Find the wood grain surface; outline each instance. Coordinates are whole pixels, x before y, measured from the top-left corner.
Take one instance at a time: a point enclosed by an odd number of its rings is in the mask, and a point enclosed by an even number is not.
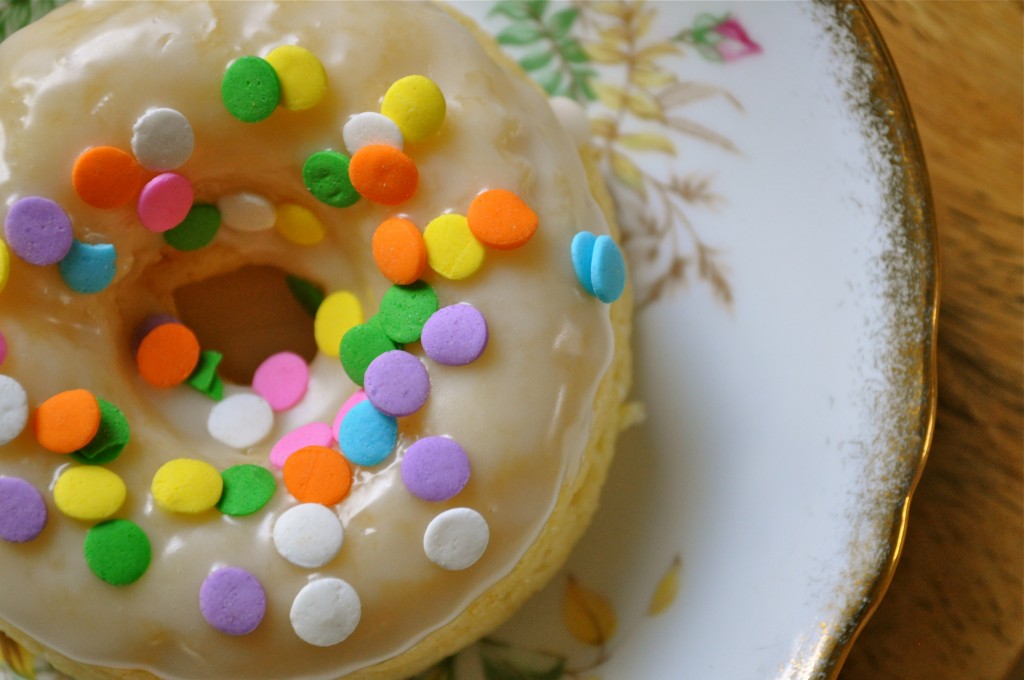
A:
[[[883,35],[901,77],[916,120],[930,176],[938,227],[941,301],[938,348],[938,415],[930,457],[912,502],[904,552],[889,591],[854,645],[839,680],[1024,680],[1024,502],[1024,378],[1021,371],[1024,354],[1024,96],[1024,4],[1017,2],[903,2],[868,2],[868,9]]]

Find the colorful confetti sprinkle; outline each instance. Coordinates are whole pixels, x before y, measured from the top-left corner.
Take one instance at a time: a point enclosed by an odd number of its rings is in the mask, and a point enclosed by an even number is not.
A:
[[[288,562],[307,569],[314,569],[324,566],[335,557],[342,547],[344,536],[343,526],[337,514],[332,510],[319,503],[304,503],[288,509],[275,522],[272,532],[272,539],[276,550]]]
[[[293,601],[290,611],[290,619],[293,629],[300,639],[314,646],[326,647],[336,645],[348,638],[355,629],[361,617],[361,603],[357,593],[347,582],[336,578],[322,578],[312,581],[303,587]]]
[[[40,492],[26,480],[16,477],[0,476],[0,539],[12,543],[23,543],[33,540],[42,532],[48,521],[48,513],[46,504]]]
[[[467,303],[461,303],[440,309],[429,318],[424,325],[420,340],[425,353],[429,358],[442,365],[455,366],[467,365],[480,357],[488,344],[489,336],[488,326],[484,317],[475,307]]]
[[[128,585],[142,577],[150,565],[152,553],[150,542],[144,531],[131,520],[111,519],[96,525],[87,532],[84,544],[84,553],[86,562],[92,572],[103,581],[115,586]]]
[[[43,266],[57,263],[68,253],[74,241],[71,220],[63,208],[54,201],[42,197],[30,196],[19,199],[12,204],[6,216],[4,226],[7,245],[19,258],[30,264]]]
[[[198,514],[214,508],[222,496],[223,489],[223,481],[220,473],[209,463],[195,459],[179,458],[167,462],[158,469],[152,480],[151,491],[155,504],[166,511],[183,514]]]
[[[392,453],[397,443],[398,427],[396,419],[381,412],[367,400],[354,405],[342,421],[338,434],[338,442],[344,456],[354,464],[366,467],[372,467],[381,463]]]

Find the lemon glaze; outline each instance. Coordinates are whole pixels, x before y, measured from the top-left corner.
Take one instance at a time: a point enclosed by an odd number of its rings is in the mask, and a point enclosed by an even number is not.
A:
[[[119,459],[107,466],[127,482],[128,500],[117,515],[143,527],[153,545],[153,563],[135,584],[116,588],[94,577],[82,559],[82,542],[89,524],[62,515],[52,505],[52,486],[63,469],[77,463],[40,449],[29,430],[0,450],[0,475],[23,477],[42,491],[50,506],[50,524],[29,544],[0,544],[0,619],[75,662],[115,668],[143,669],[163,678],[335,678],[396,656],[459,615],[467,605],[508,574],[540,533],[562,489],[573,480],[588,442],[597,385],[611,361],[614,340],[607,307],[579,290],[568,255],[571,238],[578,229],[609,233],[573,144],[533,86],[498,67],[459,22],[434,5],[414,3],[80,3],[63,8],[0,44],[0,70],[8,79],[0,101],[0,193],[5,211],[19,198],[36,195],[56,200],[70,214],[77,240],[116,244],[118,270],[110,287],[94,296],[73,293],[54,267],[33,267],[12,256],[10,279],[0,298],[0,317],[10,350],[2,371],[22,383],[34,405],[63,390],[84,387],[121,408],[132,427],[132,439]],[[400,212],[421,227],[444,212],[464,213],[475,194],[490,187],[516,191],[540,215],[540,227],[530,243],[513,252],[488,251],[481,270],[462,282],[427,274],[443,305],[469,301],[486,315],[492,339],[482,357],[468,367],[429,365],[431,394],[423,410],[401,421],[397,451],[378,467],[357,470],[351,494],[336,507],[346,531],[337,558],[320,569],[297,568],[276,554],[270,536],[275,519],[296,503],[282,485],[266,508],[250,517],[173,515],[154,506],[148,487],[161,464],[181,456],[205,460],[221,470],[240,463],[265,464],[272,443],[294,428],[313,421],[328,422],[355,388],[336,357],[319,354],[312,364],[310,389],[298,406],[277,416],[271,437],[246,452],[228,448],[209,437],[205,421],[213,402],[186,387],[157,391],[140,380],[131,356],[131,330],[149,314],[174,312],[174,290],[251,264],[272,265],[321,284],[327,291],[352,290],[370,315],[388,285],[370,258],[370,236],[382,219]],[[314,247],[293,245],[272,230],[253,234],[222,229],[212,245],[195,253],[176,252],[138,224],[133,206],[104,211],[84,205],[71,188],[70,169],[76,155],[95,144],[129,148],[134,121],[155,106],[183,112],[195,131],[195,152],[179,171],[195,184],[197,203],[245,190],[311,209],[327,227],[327,237]],[[422,178],[415,196],[396,210],[361,201],[348,209],[318,204],[302,184],[301,164],[313,151],[344,148],[340,129],[349,115],[375,110],[390,83],[416,72],[436,81],[447,99],[447,117],[438,135],[406,147]],[[329,76],[325,99],[307,112],[279,110],[263,122],[248,125],[230,117],[220,100],[220,77],[233,58],[265,54],[283,44],[298,44],[319,57]],[[350,638],[330,648],[314,647],[297,638],[287,618],[292,601],[303,585],[320,577],[340,577],[356,588],[363,616]],[[441,504],[419,501],[404,488],[397,470],[403,451],[419,437],[449,434],[466,449],[473,467],[469,483],[458,496]],[[198,593],[205,576],[220,566],[244,567],[259,579],[268,594],[267,615],[254,633],[233,638],[210,628],[199,612]],[[452,507],[471,507],[487,518],[492,538],[481,560],[465,571],[444,571],[423,555],[422,534],[433,517]]]

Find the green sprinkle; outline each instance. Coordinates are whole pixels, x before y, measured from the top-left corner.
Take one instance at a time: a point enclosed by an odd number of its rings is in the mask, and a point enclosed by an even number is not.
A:
[[[349,179],[349,157],[339,152],[328,150],[314,153],[306,160],[302,171],[304,183],[315,198],[332,207],[347,207],[355,203],[360,197]]]
[[[229,516],[243,516],[251,514],[262,508],[272,497],[276,489],[276,483],[272,473],[260,466],[249,464],[243,464],[228,468],[222,472],[223,486],[222,496],[217,506],[220,511]]]
[[[325,294],[323,290],[315,284],[305,279],[289,274],[286,278],[286,283],[292,295],[303,308],[311,317],[315,318],[318,309],[325,298]]]
[[[120,410],[110,402],[97,398],[101,416],[99,428],[93,439],[84,447],[73,453],[72,457],[83,463],[95,465],[102,465],[111,462],[119,457],[130,437],[130,428],[126,418]]]
[[[196,367],[191,375],[187,378],[186,383],[193,388],[216,401],[220,401],[223,396],[223,381],[217,373],[217,369],[223,358],[222,354],[213,350],[202,350]]]
[[[200,249],[211,243],[220,227],[221,221],[220,211],[213,205],[207,204],[197,204],[192,207],[183,221],[175,227],[163,233],[165,242],[175,248],[182,251],[191,251]]]
[[[384,295],[381,301],[378,319],[381,327],[392,341],[398,343],[411,343],[419,340],[424,324],[438,310],[439,304],[437,295],[430,285],[422,280],[408,285],[394,285]]]
[[[280,82],[273,66],[264,59],[254,56],[245,56],[233,62],[225,72],[221,89],[223,103],[230,114],[244,122],[253,123],[261,121],[270,116],[278,106],[281,96]]]
[[[340,346],[340,356],[345,373],[357,384],[362,386],[366,369],[373,360],[385,352],[399,348],[376,322],[376,317],[367,322],[353,327],[343,336]]]
[[[86,563],[96,576],[107,583],[118,586],[131,584],[140,578],[147,570],[151,560],[151,546],[148,538],[141,528],[132,521],[121,519],[114,519],[97,524],[87,532],[84,544],[84,552]]]

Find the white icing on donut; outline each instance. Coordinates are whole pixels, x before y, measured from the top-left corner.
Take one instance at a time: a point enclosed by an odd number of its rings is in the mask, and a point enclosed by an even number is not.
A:
[[[4,207],[29,194],[53,198],[72,215],[76,239],[117,244],[117,273],[111,286],[95,296],[69,292],[55,267],[32,267],[12,257],[10,279],[0,298],[0,320],[11,351],[2,369],[23,384],[33,405],[63,390],[84,387],[122,408],[134,432],[122,456],[109,465],[128,485],[128,499],[119,514],[143,527],[153,546],[153,563],[139,582],[116,589],[93,576],[80,558],[85,526],[59,516],[29,545],[0,545],[0,592],[0,618],[71,659],[106,666],[147,669],[163,678],[287,677],[334,678],[403,652],[454,617],[513,568],[540,531],[561,489],[574,475],[588,439],[596,387],[612,356],[612,334],[607,307],[578,290],[569,257],[570,238],[580,228],[608,234],[574,146],[533,86],[500,70],[460,24],[435,6],[407,3],[74,3],[2,43],[0,65],[7,82],[0,105],[0,194]],[[446,95],[449,113],[440,134],[409,149],[419,167],[420,188],[399,210],[421,227],[445,211],[463,212],[477,192],[492,187],[514,190],[539,214],[541,226],[530,243],[515,251],[489,253],[481,270],[463,282],[427,275],[443,304],[470,303],[486,314],[491,338],[486,354],[468,367],[430,366],[431,396],[422,410],[401,423],[398,452],[378,467],[358,470],[351,494],[336,508],[345,530],[345,548],[321,571],[294,566],[275,553],[270,532],[276,519],[297,503],[282,486],[264,509],[248,517],[183,518],[155,507],[147,491],[159,465],[182,456],[206,460],[220,470],[242,463],[265,464],[273,442],[302,424],[331,421],[354,387],[335,357],[320,354],[312,363],[309,389],[298,406],[276,415],[270,437],[243,452],[215,441],[205,428],[212,401],[189,389],[155,390],[139,380],[131,355],[130,332],[146,315],[174,311],[173,291],[182,285],[253,263],[275,265],[334,290],[352,290],[371,314],[388,284],[371,263],[369,243],[374,227],[393,212],[364,200],[347,209],[327,208],[308,195],[298,170],[310,152],[343,146],[338,124],[354,113],[375,109],[388,84],[414,72],[430,76]],[[189,118],[196,148],[178,172],[192,180],[199,202],[244,192],[308,207],[327,225],[326,238],[313,248],[289,243],[273,230],[248,233],[222,229],[211,246],[193,253],[175,252],[137,223],[133,207],[103,211],[83,204],[69,184],[69,164],[85,148],[103,143],[128,149],[135,120],[152,107],[171,107]],[[306,112],[279,111],[259,124],[245,124],[231,118],[220,101],[220,78],[229,61],[246,54],[265,55],[280,44],[298,44],[316,54],[329,73],[325,100]],[[401,452],[420,436],[455,435],[472,460],[473,480],[448,504],[425,503],[409,494],[398,475]],[[253,633],[228,639],[205,624],[197,603],[197,591],[213,568],[234,565],[255,574],[267,591],[267,616]],[[312,578],[344,580],[358,593],[362,616],[346,641],[321,649],[295,636],[289,616],[298,593]],[[431,519],[449,506],[478,509],[490,528],[490,545],[470,571],[452,572],[433,565],[423,553],[422,536]],[[46,495],[65,459],[40,450],[29,432],[0,449],[0,474],[23,476]]]

